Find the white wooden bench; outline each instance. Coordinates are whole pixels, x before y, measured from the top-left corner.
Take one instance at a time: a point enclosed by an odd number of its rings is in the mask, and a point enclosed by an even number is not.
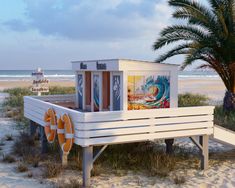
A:
[[[164,139],[182,137],[190,137],[193,142],[199,147],[201,154],[201,169],[208,169],[208,141],[209,135],[213,135],[213,120],[214,106],[161,109],[130,111],[118,111],[96,112],[86,112],[86,113],[62,107],[45,101],[42,97],[24,97],[24,113],[27,118],[43,126],[44,126],[43,118],[45,111],[49,108],[53,108],[56,112],[58,116],[62,115],[65,113],[69,114],[75,127],[75,143],[83,148],[83,182],[84,186],[90,186],[90,175],[93,165],[93,164],[98,157],[107,146],[113,144],[119,144],[135,142],[151,141],[157,139]],[[93,156],[93,147],[103,145],[103,146],[96,156]],[[198,141],[195,136],[200,136]],[[70,98],[74,98],[71,95]],[[61,96],[61,101],[63,101]]]

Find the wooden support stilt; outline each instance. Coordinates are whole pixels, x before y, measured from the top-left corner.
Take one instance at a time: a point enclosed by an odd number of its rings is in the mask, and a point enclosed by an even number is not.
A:
[[[67,166],[68,162],[68,153],[62,153],[62,166],[65,166],[63,167]]]
[[[85,187],[89,187],[90,185],[90,183],[91,171],[93,167],[93,146],[89,146],[87,147],[83,147],[83,162],[82,166],[83,170],[83,186]]]
[[[165,139],[166,149],[166,154],[172,155],[174,153],[173,149],[174,139]]]
[[[209,137],[208,135],[204,135],[199,137],[199,141],[202,147],[201,154],[201,169],[203,170],[207,170],[209,166],[209,150],[208,146],[209,142]]]
[[[38,127],[37,123],[33,122],[35,121],[30,120],[30,131],[29,129],[30,133],[30,136],[34,138],[36,136],[36,132]]]
[[[48,142],[44,131],[44,127],[42,126],[40,126],[40,134],[41,148],[41,153],[44,154],[48,152],[48,144],[47,146]]]

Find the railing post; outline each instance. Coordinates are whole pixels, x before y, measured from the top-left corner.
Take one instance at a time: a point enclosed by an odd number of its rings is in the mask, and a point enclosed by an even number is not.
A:
[[[199,137],[199,141],[202,147],[201,156],[201,169],[203,170],[207,170],[209,166],[209,150],[208,146],[209,142],[209,137],[208,135],[204,135]]]
[[[40,126],[40,134],[41,148],[41,153],[44,154],[48,152],[48,145],[46,144],[48,144],[46,136],[44,131],[44,127],[42,126]]]
[[[38,126],[37,123],[33,122],[35,121],[30,120],[30,136],[34,138],[35,138]]]
[[[83,159],[82,163],[83,175],[83,186],[85,187],[89,187],[90,185],[91,169],[92,171],[93,165],[93,146],[89,146],[87,147],[83,147]]]

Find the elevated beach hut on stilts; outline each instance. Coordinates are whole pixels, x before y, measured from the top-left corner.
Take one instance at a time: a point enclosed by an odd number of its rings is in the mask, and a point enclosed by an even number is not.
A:
[[[82,147],[83,157],[83,186],[90,186],[90,177],[93,164],[105,149],[108,145],[135,142],[152,141],[156,139],[171,139],[181,137],[189,137],[198,147],[201,155],[201,169],[208,169],[208,140],[210,135],[231,144],[235,144],[232,140],[235,140],[235,135],[231,132],[215,126],[213,122],[214,106],[178,108],[178,65],[162,64],[145,61],[140,61],[124,59],[108,59],[106,60],[78,61],[72,62],[72,68],[75,72],[76,88],[76,95],[70,95],[24,96],[24,115],[34,123],[38,124],[44,127],[47,138],[51,143],[58,134],[59,141],[63,152],[62,162],[66,165],[68,155],[73,143]],[[96,146],[103,146],[98,153],[94,154],[92,148]],[[224,134],[227,136],[220,136]]]

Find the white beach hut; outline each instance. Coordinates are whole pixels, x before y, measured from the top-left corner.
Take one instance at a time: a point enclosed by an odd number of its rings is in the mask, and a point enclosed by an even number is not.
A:
[[[76,108],[82,111],[110,111],[146,109],[177,107],[178,99],[177,101],[178,93],[178,66],[170,64],[163,64],[144,61],[140,61],[124,59],[110,59],[106,60],[76,61],[72,62],[72,67],[75,72],[76,78]]]

